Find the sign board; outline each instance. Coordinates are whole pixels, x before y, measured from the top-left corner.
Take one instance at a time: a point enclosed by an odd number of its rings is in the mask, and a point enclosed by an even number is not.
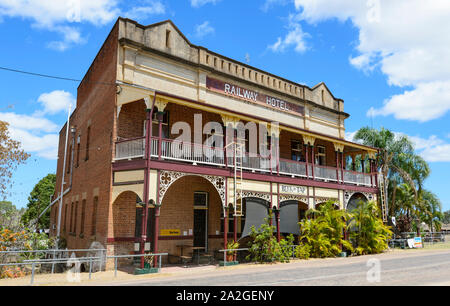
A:
[[[304,195],[308,192],[307,191],[306,187],[302,186],[285,185],[281,184],[280,187],[280,192],[283,193],[296,194],[300,194]]]
[[[410,248],[423,248],[422,239],[421,237],[416,237],[407,240],[409,249]]]
[[[423,248],[422,239],[421,237],[415,237],[414,240],[414,248]]]
[[[286,112],[300,116],[304,116],[305,111],[303,106],[270,96],[261,93],[256,91],[245,88],[226,82],[208,77],[207,76],[206,85],[209,90],[210,90],[234,97],[239,99],[244,100],[267,107],[278,110]]]
[[[181,230],[179,229],[161,229],[161,233],[160,231],[161,236],[180,236],[181,234]]]

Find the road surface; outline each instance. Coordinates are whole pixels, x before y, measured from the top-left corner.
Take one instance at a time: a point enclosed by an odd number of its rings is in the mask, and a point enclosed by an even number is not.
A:
[[[327,259],[313,259],[306,261],[297,261],[285,264],[267,265],[243,265],[225,268],[213,269],[197,272],[168,275],[146,279],[103,282],[97,283],[102,285],[125,286],[129,285],[136,286],[308,286],[323,285],[327,286],[370,285],[450,285],[450,250],[418,250],[396,251],[378,255]]]

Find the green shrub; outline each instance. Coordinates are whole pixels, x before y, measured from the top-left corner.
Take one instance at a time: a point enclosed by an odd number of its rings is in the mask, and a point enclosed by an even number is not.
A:
[[[303,259],[309,259],[310,257],[311,248],[310,245],[304,244],[299,244],[295,249],[295,254],[296,258]]]
[[[347,220],[351,217],[345,210],[336,210],[333,201],[328,201],[320,206],[317,210],[313,209],[307,211],[306,217],[314,216],[312,218],[303,220],[299,223],[300,227],[301,235],[300,239],[309,251],[309,256],[317,258],[335,257],[342,252],[342,248],[344,247],[349,250],[353,250],[352,245],[347,241],[343,239],[343,234],[347,227]]]
[[[289,235],[286,239],[281,239],[279,243],[273,234],[275,230],[275,226],[269,224],[272,217],[272,212],[270,212],[268,216],[258,230],[253,226],[252,226],[250,234],[251,239],[249,243],[249,255],[245,258],[250,261],[263,263],[272,262],[288,262],[292,255],[292,247],[294,240],[293,235]]]
[[[392,232],[389,227],[385,225],[380,217],[380,210],[375,202],[365,202],[361,201],[352,213],[352,218],[349,225],[350,231],[350,239],[356,246],[355,251],[358,255],[373,254],[381,253],[388,248],[388,240],[392,237]]]

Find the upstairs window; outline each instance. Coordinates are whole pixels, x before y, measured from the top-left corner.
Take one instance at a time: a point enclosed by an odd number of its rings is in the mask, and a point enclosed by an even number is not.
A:
[[[300,141],[296,140],[292,140],[291,143],[291,158],[293,161],[304,162],[305,160],[303,156],[302,149],[302,144]]]
[[[85,161],[89,160],[89,151],[90,147],[89,149],[90,143],[90,129],[91,131],[90,125],[87,129],[87,133],[86,146],[86,152]]]
[[[325,166],[326,164],[326,148],[323,146],[317,146],[317,152],[315,158],[315,163],[318,165]]]
[[[162,138],[169,138],[169,113],[166,111],[163,116],[162,125]],[[158,112],[157,108],[155,108],[153,112],[152,127],[152,136],[155,137],[159,137],[159,124],[157,112]]]

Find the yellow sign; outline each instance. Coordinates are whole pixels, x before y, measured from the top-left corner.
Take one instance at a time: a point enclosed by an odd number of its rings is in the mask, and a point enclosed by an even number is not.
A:
[[[181,234],[181,230],[179,229],[161,229],[161,231],[160,235],[163,236],[180,236]]]

